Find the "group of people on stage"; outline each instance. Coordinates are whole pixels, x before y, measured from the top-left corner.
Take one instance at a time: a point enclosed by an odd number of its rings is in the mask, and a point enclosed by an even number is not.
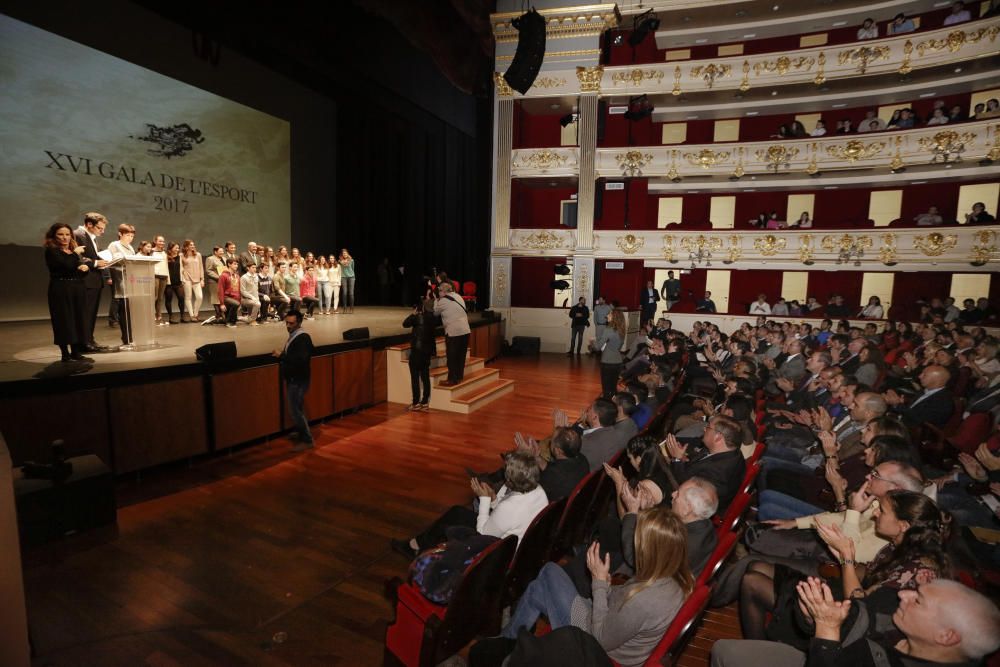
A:
[[[262,322],[281,320],[288,311],[303,310],[311,320],[317,311],[321,314],[353,313],[356,276],[355,261],[346,248],[338,255],[319,256],[280,246],[276,250],[250,241],[244,253],[237,254],[234,241],[213,248],[212,253],[204,259],[192,240],[168,243],[163,235],[156,235],[152,241],[135,242],[136,229],[125,223],[117,227],[117,239],[102,250],[101,241],[109,223],[105,216],[96,212],[85,213],[83,224],[74,230],[67,223],[54,223],[45,234],[45,259],[50,275],[48,302],[55,343],[60,347],[63,361],[91,360],[83,354],[132,349],[131,320],[124,287],[125,270],[114,260],[143,254],[160,260],[154,266],[156,285],[155,312],[150,314],[162,327],[175,322],[218,322],[234,328],[240,319],[256,326]],[[119,348],[97,344],[94,334],[102,290],[107,284],[113,293],[108,323],[119,326],[122,344]],[[206,290],[215,316],[202,321],[200,311]],[[173,301],[177,300],[178,320],[173,319]]]

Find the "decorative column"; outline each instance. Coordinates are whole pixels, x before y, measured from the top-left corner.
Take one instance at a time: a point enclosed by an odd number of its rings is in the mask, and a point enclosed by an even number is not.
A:
[[[589,305],[593,305],[593,280],[595,264],[593,245],[595,193],[596,182],[595,161],[597,142],[598,110],[598,95],[603,75],[603,66],[577,67],[576,71],[581,93],[578,108],[579,173],[578,180],[576,247],[574,255],[574,303],[583,296]]]
[[[490,302],[492,308],[510,308],[510,278],[511,272],[510,227],[511,169],[513,118],[513,91],[499,72],[494,72],[494,78],[496,89],[495,110],[493,206],[493,223],[491,235],[492,246],[491,259],[491,279]]]

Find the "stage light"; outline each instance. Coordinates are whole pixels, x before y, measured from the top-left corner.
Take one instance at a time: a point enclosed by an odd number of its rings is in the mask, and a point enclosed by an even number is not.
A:
[[[650,32],[654,32],[660,27],[660,22],[651,8],[645,12],[637,16],[633,20],[633,29],[632,33],[629,37],[629,44],[634,47],[643,42]]]
[[[551,289],[558,291],[562,291],[566,290],[570,288],[570,283],[564,280],[551,281],[550,285]]]
[[[563,116],[560,120],[560,124],[562,127],[566,127],[570,124],[578,120],[578,114],[572,113]]]
[[[571,271],[570,267],[564,264],[559,264],[554,267],[554,273],[557,275],[570,275]]]
[[[628,110],[623,116],[630,121],[636,121],[651,115],[654,109],[652,102],[648,98],[646,94],[639,96],[630,98],[628,105]]]
[[[624,41],[624,34],[620,33],[616,33],[612,40],[612,44],[615,46],[621,46]]]

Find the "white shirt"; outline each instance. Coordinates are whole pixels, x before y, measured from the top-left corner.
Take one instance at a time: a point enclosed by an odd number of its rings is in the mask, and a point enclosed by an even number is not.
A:
[[[157,251],[153,250],[151,256],[160,260],[154,266],[154,274],[158,277],[166,277],[169,285],[169,270],[167,262],[167,257],[165,251]]]
[[[512,492],[504,484],[498,492],[496,500],[491,503],[489,497],[479,497],[478,515],[476,529],[480,534],[496,536],[502,539],[512,535],[517,535],[519,545],[525,532],[538,513],[548,505],[548,500],[545,492],[540,485],[528,493]]]
[[[750,314],[756,314],[771,315],[771,307],[767,302],[763,302],[755,301],[752,305],[750,309]]]
[[[942,25],[948,26],[963,22],[971,21],[971,13],[967,10],[963,10],[959,12],[951,14],[945,18]]]

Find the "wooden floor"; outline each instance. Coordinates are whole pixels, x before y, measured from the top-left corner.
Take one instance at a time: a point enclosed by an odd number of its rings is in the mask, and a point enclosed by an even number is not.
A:
[[[388,539],[412,534],[450,505],[470,501],[466,468],[496,469],[499,453],[511,447],[515,429],[539,435],[551,429],[551,408],[558,406],[576,412],[599,392],[598,368],[595,360],[543,354],[541,358],[504,358],[495,365],[517,382],[516,391],[472,415],[411,413],[389,403],[316,427],[317,450],[293,456],[288,440],[274,440],[187,467],[159,471],[120,482],[118,530],[77,536],[25,553],[25,575],[31,633],[37,665],[381,665],[384,630],[392,612],[383,595],[383,582],[391,576],[405,576],[407,563],[388,549]],[[736,636],[732,610],[715,611],[685,655],[682,665],[705,665],[713,636]]]

